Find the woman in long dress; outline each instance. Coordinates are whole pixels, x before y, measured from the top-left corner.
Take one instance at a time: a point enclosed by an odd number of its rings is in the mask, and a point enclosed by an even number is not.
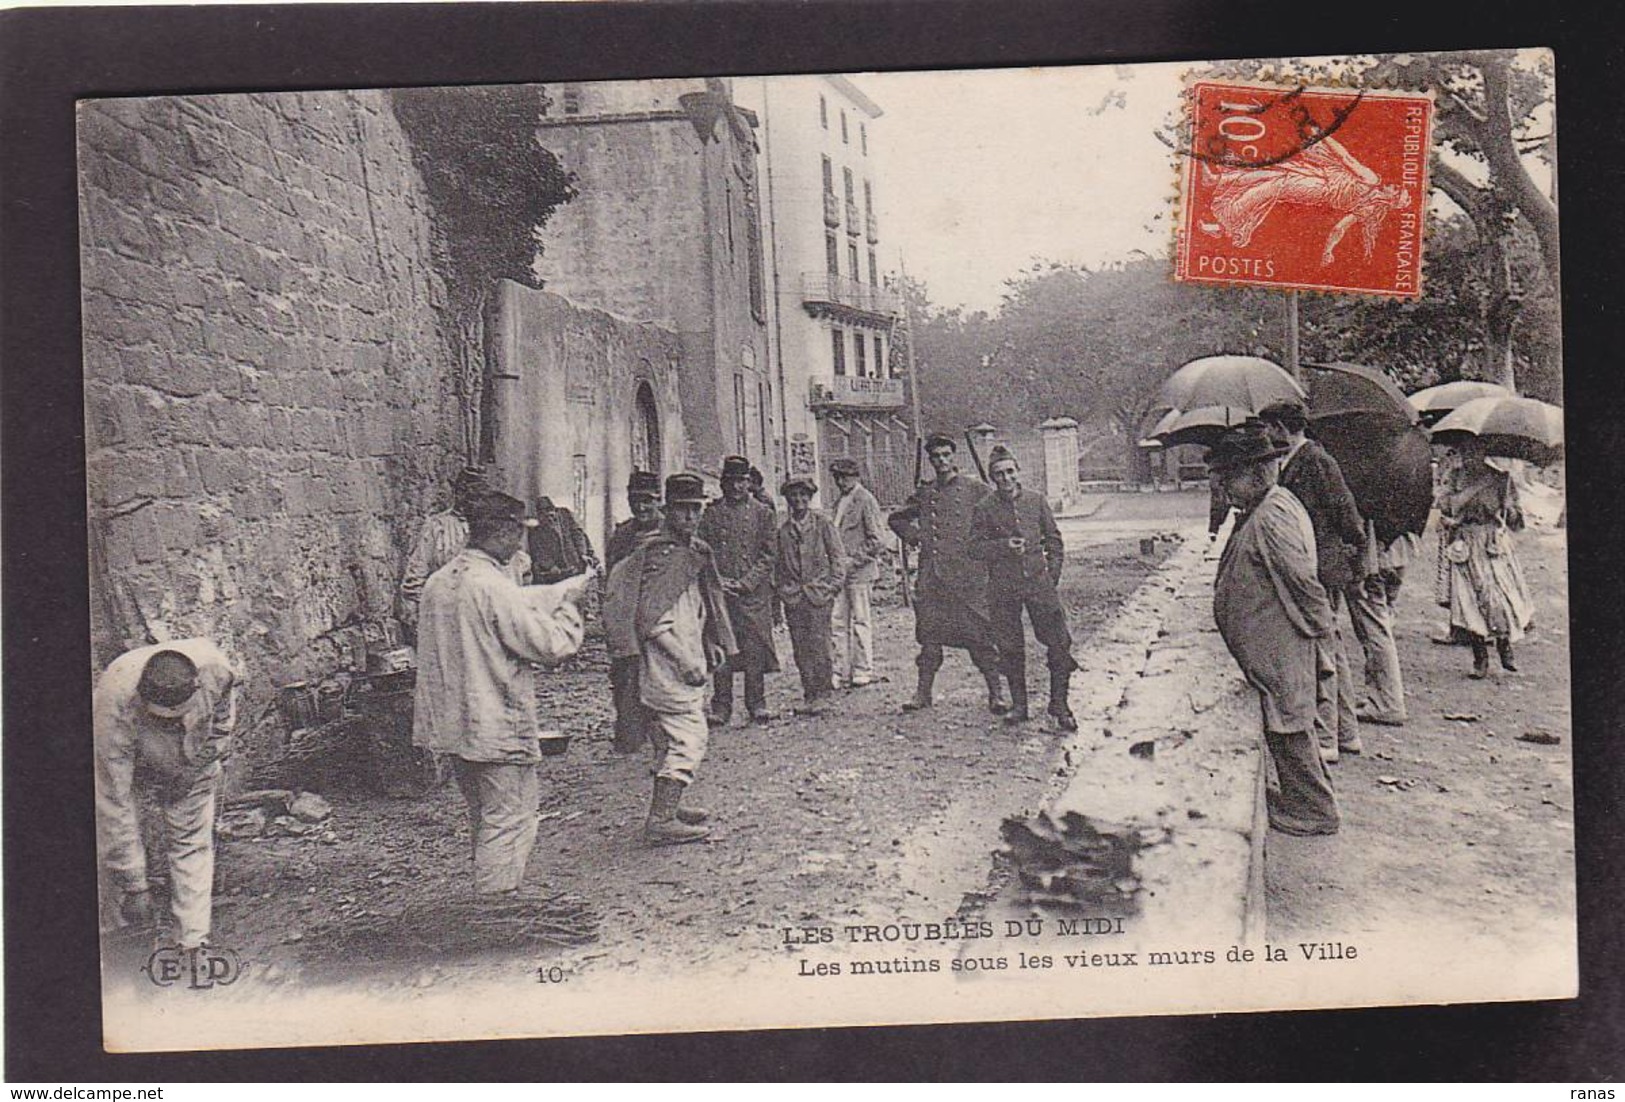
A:
[[[1482,679],[1488,675],[1488,647],[1493,639],[1503,669],[1516,670],[1512,644],[1520,640],[1533,618],[1533,607],[1510,533],[1523,527],[1523,518],[1510,473],[1499,460],[1486,458],[1477,448],[1466,448],[1461,455],[1461,464],[1439,505],[1448,544],[1445,551],[1449,572],[1449,610],[1451,631],[1466,637],[1474,654],[1473,679]]]

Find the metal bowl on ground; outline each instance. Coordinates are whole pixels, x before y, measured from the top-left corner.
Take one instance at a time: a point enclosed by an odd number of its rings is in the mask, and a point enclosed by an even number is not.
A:
[[[539,733],[539,741],[540,753],[544,756],[563,756],[567,751],[572,739],[572,735],[558,731],[544,731]]]

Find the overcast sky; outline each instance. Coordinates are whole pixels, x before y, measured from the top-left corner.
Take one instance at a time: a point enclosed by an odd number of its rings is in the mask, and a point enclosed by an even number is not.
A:
[[[883,108],[880,177],[883,237],[889,238],[892,267],[902,258],[910,275],[926,282],[934,304],[995,311],[1001,301],[1004,281],[1038,260],[1074,261],[1092,266],[1130,258],[1136,249],[1158,257],[1171,254],[1178,160],[1156,134],[1178,115],[1184,79],[1206,68],[1197,62],[1109,66],[855,74],[851,79]],[[1477,183],[1485,179],[1484,165],[1447,152],[1451,164]],[[1530,151],[1526,162],[1538,187],[1550,192],[1550,172]],[[1552,111],[1546,105],[1532,121],[1533,132],[1550,132]],[[1435,217],[1452,207],[1437,190],[1429,203]],[[1547,52],[1528,49],[1522,62],[1531,69]]]
[[[1183,64],[855,75],[854,81],[883,107],[880,181],[886,235],[914,278],[924,279],[936,304],[991,310],[998,307],[1006,280],[1038,258],[1098,264],[1128,258],[1135,249],[1164,256],[1170,248],[1176,177],[1174,158],[1154,134],[1177,110]]]

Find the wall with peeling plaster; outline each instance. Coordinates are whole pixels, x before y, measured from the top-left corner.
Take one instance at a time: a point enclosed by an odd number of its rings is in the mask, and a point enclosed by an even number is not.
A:
[[[501,488],[531,502],[544,495],[571,509],[601,554],[613,525],[630,515],[624,491],[636,457],[645,468],[667,476],[691,465],[680,397],[685,379],[682,339],[674,331],[653,324],[628,322],[604,311],[577,307],[556,294],[502,281],[495,296],[490,342],[495,368],[490,381],[491,430]],[[658,448],[651,450],[637,395],[646,386]]]

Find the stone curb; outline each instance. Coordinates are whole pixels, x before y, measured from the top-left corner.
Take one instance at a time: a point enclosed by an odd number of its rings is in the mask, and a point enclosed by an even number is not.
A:
[[[1070,778],[1043,810],[1055,822],[1074,812],[1103,836],[1134,840],[1133,877],[1139,888],[1133,914],[1124,918],[1124,932],[1163,941],[1185,931],[1204,945],[1262,937],[1264,926],[1263,863],[1265,766],[1256,693],[1246,686],[1213,626],[1210,597],[1217,556],[1200,528],[1181,532],[1186,541],[1143,585],[1080,657],[1084,670],[1075,680],[1071,701],[1080,726],[1063,751]]]

